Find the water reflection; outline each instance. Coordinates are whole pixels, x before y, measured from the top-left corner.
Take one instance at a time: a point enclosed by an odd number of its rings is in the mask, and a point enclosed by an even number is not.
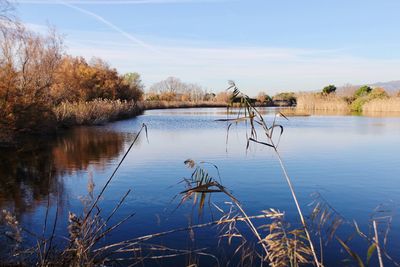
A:
[[[91,165],[95,165],[98,168],[103,168],[111,160],[119,156],[123,151],[124,145],[133,138],[134,134],[124,133],[107,130],[103,130],[96,127],[83,127],[69,131],[62,135],[50,139],[46,138],[28,140],[22,144],[17,148],[0,148],[0,208],[12,209],[19,215],[32,210],[41,202],[49,197],[54,198],[57,194],[62,195],[64,191],[64,186],[62,178],[63,174],[70,174],[74,172],[85,170]]]

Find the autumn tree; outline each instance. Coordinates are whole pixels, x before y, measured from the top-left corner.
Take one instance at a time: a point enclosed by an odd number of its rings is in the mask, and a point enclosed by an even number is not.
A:
[[[62,60],[56,74],[56,82],[51,89],[52,97],[56,104],[66,101],[72,102],[81,101],[90,101],[98,98],[114,100],[116,99],[127,100],[132,100],[136,101],[140,99],[142,95],[143,85],[141,82],[139,74],[135,73],[130,73],[123,76],[119,75],[116,69],[111,68],[107,63],[100,59],[96,58],[92,59],[89,64],[83,57],[77,57],[65,56]]]
[[[29,31],[20,24],[16,23],[14,25],[1,27],[0,42],[0,127],[14,132],[35,131],[43,131],[54,126],[50,93],[50,89],[54,82],[55,72],[61,59],[62,47],[62,41],[54,31],[50,30],[48,34],[44,36]]]

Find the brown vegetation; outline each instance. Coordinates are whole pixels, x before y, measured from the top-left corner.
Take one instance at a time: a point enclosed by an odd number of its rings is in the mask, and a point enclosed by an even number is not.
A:
[[[136,102],[123,100],[117,100],[95,99],[95,100],[84,102],[83,101],[77,102],[64,102],[57,106],[53,110],[58,123],[63,126],[82,125],[101,124],[123,118],[133,117],[142,113],[143,107]]]
[[[1,25],[0,69],[0,127],[1,131],[22,132],[31,131],[35,132],[42,131],[54,127],[54,115],[52,112],[50,89],[54,82],[54,74],[61,58],[61,51],[62,43],[55,33],[51,32],[46,36],[41,36],[28,31],[23,27],[17,24],[9,25]]]
[[[313,110],[330,111],[345,111],[345,112],[350,110],[349,105],[344,98],[336,96],[335,94],[329,94],[327,95],[311,93],[301,93],[303,94],[298,94],[297,99],[297,110],[308,110],[315,111]]]
[[[0,16],[0,141],[11,141],[15,135],[23,133],[46,133],[55,130],[59,124],[65,125],[82,124],[93,124],[137,114],[137,107],[133,107],[135,102],[141,99],[143,92],[143,86],[138,73],[129,73],[123,76],[100,59],[93,59],[89,64],[83,58],[64,55],[62,39],[51,29],[47,35],[38,34],[28,30],[17,21],[2,19]],[[103,98],[103,102],[96,99]],[[110,100],[117,101],[111,104]]]
[[[400,97],[393,97],[389,98],[382,98],[374,99],[367,103],[363,105],[363,112],[369,113],[370,112],[400,112]]]

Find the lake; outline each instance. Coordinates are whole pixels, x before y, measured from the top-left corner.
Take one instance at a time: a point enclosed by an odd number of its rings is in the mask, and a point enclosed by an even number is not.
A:
[[[186,167],[184,161],[188,158],[197,162],[206,161],[218,166],[222,184],[241,202],[248,215],[257,215],[263,210],[273,208],[285,212],[285,218],[295,226],[299,224],[296,208],[276,157],[271,148],[252,143],[246,150],[246,124],[232,125],[227,143],[227,123],[215,120],[226,118],[226,108],[198,108],[190,109],[150,110],[138,117],[101,126],[75,128],[53,138],[27,140],[23,147],[16,149],[1,149],[0,176],[0,208],[14,211],[23,226],[39,233],[42,229],[48,202],[50,198],[49,222],[53,223],[58,202],[59,213],[56,233],[59,237],[57,242],[63,242],[61,236],[66,236],[68,211],[82,212],[82,198],[88,194],[88,180],[92,177],[97,194],[116,166],[143,123],[148,126],[148,141],[143,134],[127,156],[100,202],[101,209],[106,214],[110,213],[128,189],[133,190],[111,221],[115,223],[134,212],[134,216],[105,239],[106,244],[144,235],[219,219],[219,210],[212,204],[206,204],[201,216],[190,200],[179,206],[181,197],[179,193],[185,189],[183,178],[189,178],[193,170]],[[400,250],[400,217],[398,213],[400,200],[400,117],[376,117],[341,115],[313,115],[292,117],[287,120],[278,118],[284,129],[278,148],[285,163],[302,207],[306,215],[310,213],[313,197],[317,192],[347,221],[337,233],[349,237],[354,231],[350,223],[355,219],[363,231],[371,234],[370,219],[382,215],[391,215],[393,219],[388,240],[388,251],[399,260]],[[218,247],[218,237],[220,230],[216,227],[207,227],[194,231],[194,238],[187,232],[181,232],[148,241],[150,243],[180,249],[207,248],[206,252],[217,254],[223,267],[229,260],[236,261],[232,255],[233,245],[229,246],[224,239]],[[325,249],[325,266],[338,266],[348,256],[344,251]],[[181,266],[188,260],[188,255],[163,261],[146,261],[146,265]],[[223,210],[229,209],[228,198],[222,194],[214,193],[210,200]],[[367,245],[356,237],[351,244],[365,258]],[[216,266],[215,260],[206,256],[200,256],[201,266]],[[264,107],[265,118],[271,122],[276,110]],[[204,167],[216,178],[217,173],[210,163]],[[251,235],[244,223],[237,223],[244,234]],[[383,219],[378,228],[380,232],[385,230],[385,224]],[[333,242],[328,248],[337,247]]]

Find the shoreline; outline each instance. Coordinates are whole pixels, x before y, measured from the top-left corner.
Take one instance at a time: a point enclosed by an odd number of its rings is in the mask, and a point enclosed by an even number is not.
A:
[[[54,136],[70,129],[81,126],[96,126],[105,125],[112,122],[134,118],[142,114],[147,110],[179,109],[190,108],[224,108],[228,106],[228,103],[218,102],[202,101],[198,102],[180,101],[149,101],[125,102],[118,100],[114,100],[107,103],[122,103],[126,105],[124,110],[115,114],[110,114],[116,111],[111,109],[105,110],[106,114],[83,114],[88,117],[79,121],[76,114],[68,114],[70,117],[59,119],[58,117],[56,128],[50,132],[47,131],[15,133],[7,135],[6,131],[0,139],[0,147],[13,147],[17,145],[27,138],[34,136],[46,137],[47,136]],[[391,112],[366,112],[354,113],[342,110],[310,109],[306,109],[293,106],[271,105],[263,105],[257,104],[254,106],[261,107],[291,109],[287,116],[336,115],[356,115],[372,117],[400,117],[400,112],[395,111]],[[95,102],[86,102],[82,105],[89,105]],[[98,108],[89,107],[98,113]],[[102,99],[97,105],[103,106]],[[82,111],[73,110],[72,113],[78,113]],[[71,103],[71,105],[79,105],[82,103]]]

